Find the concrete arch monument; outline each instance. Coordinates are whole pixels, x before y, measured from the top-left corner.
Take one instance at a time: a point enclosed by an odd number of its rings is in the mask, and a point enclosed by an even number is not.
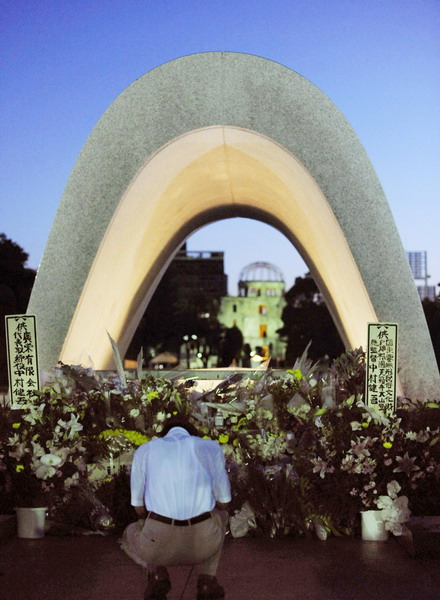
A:
[[[296,246],[318,282],[347,347],[365,346],[368,320],[400,322],[400,379],[404,394],[413,397],[433,397],[439,389],[439,375],[421,306],[406,257],[384,194],[363,147],[338,109],[319,89],[298,74],[274,62],[246,54],[218,52],[185,56],[155,69],[134,82],[110,106],[91,133],[75,165],[58,208],[29,304],[29,312],[38,314],[40,359],[44,369],[52,368],[58,360],[75,364],[90,356],[96,369],[112,365],[107,330],[124,352],[157,285],[178,247],[198,228],[219,219],[240,216],[258,219],[276,227]]]

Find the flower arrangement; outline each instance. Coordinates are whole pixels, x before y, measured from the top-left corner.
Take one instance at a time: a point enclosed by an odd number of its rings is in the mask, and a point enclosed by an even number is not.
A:
[[[202,394],[190,380],[181,383],[158,377],[128,379],[119,375],[102,375],[74,366],[60,365],[52,383],[41,390],[18,412],[3,408],[0,421],[0,511],[5,512],[19,502],[35,503],[43,501],[53,508],[51,513],[74,523],[73,506],[79,515],[81,505],[96,516],[83,520],[92,528],[97,525],[96,510],[102,516],[105,505],[117,522],[123,523],[123,514],[114,515],[118,505],[129,506],[127,470],[134,448],[161,433],[164,421],[173,414],[182,413],[188,415],[202,434],[219,442],[224,450],[233,490],[233,513],[251,519],[250,535],[309,535],[317,525],[328,533],[354,535],[358,529],[360,511],[375,508],[382,510],[388,529],[397,535],[410,514],[437,514],[440,490],[440,408],[437,402],[413,402],[402,398],[395,415],[383,416],[364,404],[363,395],[365,368],[362,349],[345,353],[328,368],[310,362],[305,354],[287,372],[256,371],[253,377],[245,379],[239,374],[234,374],[211,391]],[[113,502],[112,493],[125,501]]]
[[[262,529],[272,535],[282,535],[288,532],[305,533],[318,521],[328,532],[354,534],[358,529],[360,511],[376,508],[377,500],[387,494],[390,481],[401,487],[413,514],[432,514],[438,511],[440,476],[440,408],[436,402],[412,402],[402,399],[395,415],[384,416],[365,404],[362,395],[365,374],[364,353],[360,349],[343,354],[327,371],[313,364],[304,356],[279,378],[267,373],[252,381],[240,381],[231,389],[223,390],[208,407],[223,414],[223,429],[213,426],[210,435],[221,442],[225,433],[228,440],[224,450],[231,465],[230,469],[239,502],[249,502]],[[402,506],[401,516],[409,517],[409,513]],[[394,534],[400,528],[393,527]]]
[[[84,457],[85,448],[80,433],[83,428],[78,416],[74,414],[68,405],[54,406],[53,395],[45,402],[38,398],[36,404],[30,403],[21,410],[21,416],[3,410],[2,421],[2,439],[1,470],[4,476],[5,489],[10,492],[10,501],[14,506],[25,507],[47,506],[51,504],[53,499],[58,497],[66,482],[70,479],[78,478],[87,469]],[[11,431],[7,431],[9,425]]]
[[[17,411],[2,406],[0,418],[0,475],[2,491],[0,498],[3,511],[9,511],[16,506],[48,506],[54,512],[73,495],[72,489],[88,479],[91,472],[102,466],[105,461],[131,450],[147,440],[161,429],[163,420],[176,410],[186,410],[178,389],[169,381],[152,378],[141,383],[131,381],[128,388],[121,386],[118,377],[99,377],[91,371],[76,367],[60,365],[53,383],[36,392],[30,400]],[[101,469],[101,480],[109,474]]]
[[[402,535],[403,529],[402,525],[408,521],[410,517],[410,511],[408,507],[408,498],[405,496],[398,496],[398,492],[402,489],[395,479],[387,484],[387,495],[381,496],[376,500],[376,504],[379,509],[381,509],[381,520],[384,522],[386,531],[390,531],[395,535]]]

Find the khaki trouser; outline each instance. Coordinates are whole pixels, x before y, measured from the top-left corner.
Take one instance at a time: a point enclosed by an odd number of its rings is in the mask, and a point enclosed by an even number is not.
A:
[[[212,517],[194,525],[178,526],[167,524],[148,518],[129,525],[124,531],[121,542],[121,547],[135,562],[150,570],[157,566],[197,565],[197,570],[199,574],[215,575],[223,545],[228,516],[227,511],[215,509],[212,512]]]

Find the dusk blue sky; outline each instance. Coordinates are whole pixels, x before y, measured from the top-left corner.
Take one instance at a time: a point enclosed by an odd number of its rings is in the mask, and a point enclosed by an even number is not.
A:
[[[138,77],[163,63],[188,54],[209,51],[235,51],[258,55],[278,62],[301,74],[321,89],[343,113],[367,150],[386,194],[406,250],[427,250],[431,285],[440,282],[440,0],[172,0],[0,0],[0,148],[0,231],[21,245],[30,255],[28,267],[38,267],[62,192],[75,161],[92,128],[113,100]],[[187,245],[192,250],[224,250],[231,291],[235,294],[239,271],[249,262],[268,261],[279,265],[289,286],[307,270],[294,247],[277,231],[259,222],[235,219],[232,223],[218,222],[194,234]]]

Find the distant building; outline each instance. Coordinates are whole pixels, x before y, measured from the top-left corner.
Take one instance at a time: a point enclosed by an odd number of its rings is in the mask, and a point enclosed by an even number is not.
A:
[[[436,287],[434,286],[420,285],[422,286],[417,286],[417,290],[420,298],[423,302],[424,299],[428,299],[432,301],[435,301],[436,297]]]
[[[203,293],[204,297],[219,301],[221,297],[227,295],[227,276],[224,272],[224,252],[216,251],[188,251],[185,244],[174,258],[167,271],[166,276],[172,281],[172,285],[175,291],[177,303],[181,306],[185,305],[189,299],[194,298],[198,294]]]
[[[430,276],[428,273],[427,262],[427,251],[418,251],[416,252],[407,252],[407,257],[409,262],[413,277],[416,280],[423,280],[423,285],[416,285],[420,300],[428,299],[434,301],[436,298],[436,286],[428,286],[428,280]]]
[[[178,357],[183,339],[189,334],[192,345],[196,346],[199,342],[193,344],[194,338],[197,339],[197,321],[202,321],[209,326],[210,321],[215,321],[220,304],[220,298],[227,294],[227,276],[224,272],[224,253],[217,251],[187,251],[185,243],[171,262],[161,280],[147,308],[135,333],[126,354],[126,359],[135,361],[141,347],[145,348],[144,355],[156,358],[155,353],[166,351]],[[188,331],[182,331],[182,324],[188,315],[193,316],[187,323]],[[183,356],[187,355],[187,344],[185,344]],[[197,367],[204,366],[197,360]]]
[[[247,266],[241,271],[238,286],[238,296],[226,296],[221,299],[219,321],[228,328],[237,326],[243,335],[244,345],[248,345],[253,357],[256,353],[261,357],[270,357],[279,363],[284,360],[286,345],[278,336],[277,331],[283,324],[281,317],[283,309],[286,304],[284,297],[285,293],[285,284],[282,272],[274,265],[264,262],[257,262]],[[257,358],[252,364],[253,367],[258,360],[262,360]]]

